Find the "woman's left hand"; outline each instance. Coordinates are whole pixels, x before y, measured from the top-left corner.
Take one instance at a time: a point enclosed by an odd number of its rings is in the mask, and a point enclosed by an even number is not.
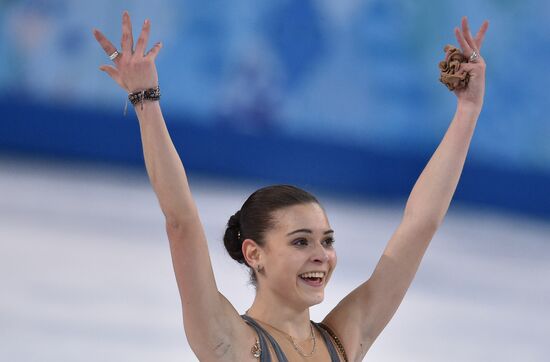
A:
[[[461,68],[465,71],[470,73],[470,78],[466,88],[454,91],[458,99],[459,104],[475,107],[481,109],[483,102],[485,87],[485,74],[486,64],[483,58],[480,54],[480,50],[489,24],[488,21],[484,21],[474,39],[469,29],[469,25],[466,17],[462,17],[462,29],[455,27],[455,35],[464,55],[471,60],[470,62],[462,64]],[[477,53],[477,58],[473,59],[472,54]]]

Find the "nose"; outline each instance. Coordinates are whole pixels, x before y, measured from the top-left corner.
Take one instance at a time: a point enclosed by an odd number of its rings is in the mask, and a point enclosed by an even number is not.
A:
[[[314,251],[312,255],[312,260],[317,263],[326,263],[329,259],[329,257],[328,252],[324,246],[319,243],[320,244],[315,244],[316,246]]]

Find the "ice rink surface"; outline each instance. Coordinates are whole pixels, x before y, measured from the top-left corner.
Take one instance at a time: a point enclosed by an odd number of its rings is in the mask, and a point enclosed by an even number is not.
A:
[[[43,362],[86,361],[196,361],[184,335],[179,297],[173,273],[162,215],[154,194],[143,172],[104,167],[94,168],[70,164],[0,160],[0,361]],[[503,361],[548,362],[550,326],[550,223],[512,215],[497,214],[453,204],[445,221],[433,240],[414,281],[399,310],[364,359],[375,362],[408,361],[428,362]],[[338,266],[326,291],[325,302],[311,309],[312,320],[319,321],[343,297],[370,276],[387,241],[400,220],[402,206],[377,202],[356,202],[318,194],[328,213],[337,240]],[[226,255],[222,241],[225,224],[250,193],[262,185],[243,185],[192,175],[191,184],[207,235],[218,287],[242,314],[253,301],[253,288],[247,285],[247,271]]]

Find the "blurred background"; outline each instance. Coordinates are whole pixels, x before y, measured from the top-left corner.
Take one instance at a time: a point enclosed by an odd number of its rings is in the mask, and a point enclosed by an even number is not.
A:
[[[348,293],[370,276],[387,240],[399,222],[407,194],[442,137],[455,111],[455,97],[439,81],[438,65],[446,44],[454,44],[453,29],[466,14],[476,32],[484,18],[491,21],[482,53],[488,64],[485,104],[456,195],[445,223],[437,234],[399,311],[365,358],[374,361],[546,361],[550,297],[550,134],[549,109],[550,3],[542,0],[493,0],[449,2],[390,0],[211,1],[173,0],[141,1],[7,0],[0,2],[0,209],[0,361],[196,361],[183,332],[179,298],[172,270],[162,215],[145,173],[137,123],[133,109],[123,116],[126,94],[97,67],[110,62],[91,34],[94,26],[119,45],[121,12],[127,8],[137,29],[147,17],[152,21],[151,44],[161,40],[164,46],[157,60],[164,113],[171,135],[189,174],[206,232],[219,288],[242,314],[250,306],[254,295],[245,270],[227,257],[221,243],[225,222],[255,189],[273,183],[292,183],[314,192],[323,201],[336,234],[339,264],[323,304],[312,308],[312,318],[318,321]]]

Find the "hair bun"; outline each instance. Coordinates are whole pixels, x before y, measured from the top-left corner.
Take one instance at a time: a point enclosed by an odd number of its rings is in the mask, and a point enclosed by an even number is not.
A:
[[[240,218],[241,212],[240,210],[230,217],[230,218],[227,225],[228,228],[236,229],[240,229]]]
[[[233,215],[229,218],[224,236],[224,244],[230,256],[235,260],[240,263],[245,263],[244,256],[242,252],[242,242],[240,239],[241,224],[240,220],[241,212],[240,210]]]

